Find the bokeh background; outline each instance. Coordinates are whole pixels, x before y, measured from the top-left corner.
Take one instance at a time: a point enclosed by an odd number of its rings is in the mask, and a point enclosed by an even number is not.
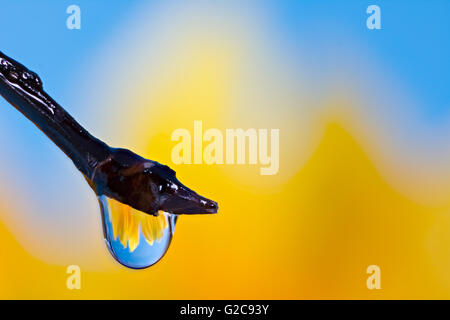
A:
[[[40,74],[45,89],[87,129],[111,145],[129,148],[145,157],[170,165],[185,184],[220,203],[219,215],[180,217],[172,245],[164,259],[154,266],[141,272],[122,267],[110,256],[102,238],[100,215],[95,195],[67,157],[32,124],[1,98],[0,104],[0,298],[227,299],[333,299],[450,298],[450,35],[450,1],[330,1],[90,1],[2,0],[0,27],[1,50]],[[193,130],[193,120],[202,120],[204,128],[257,128],[280,129],[280,170],[276,176],[260,176],[258,165],[174,165],[171,161],[171,133],[178,128]],[[73,263],[82,269],[81,290],[66,289],[66,268]],[[81,6],[81,30],[66,29],[66,8],[73,3]],[[373,264],[381,267],[381,290],[366,289],[366,267]],[[380,5],[382,30],[368,30],[366,8],[372,4]]]

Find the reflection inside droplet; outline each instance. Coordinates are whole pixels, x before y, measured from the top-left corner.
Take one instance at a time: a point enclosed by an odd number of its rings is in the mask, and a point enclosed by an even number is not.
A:
[[[172,214],[160,211],[158,216],[153,216],[142,212],[108,197],[102,195],[98,197],[100,205],[104,236],[109,250],[117,261],[128,267],[137,269],[149,267],[159,261],[163,256],[169,247],[174,231],[177,216]]]

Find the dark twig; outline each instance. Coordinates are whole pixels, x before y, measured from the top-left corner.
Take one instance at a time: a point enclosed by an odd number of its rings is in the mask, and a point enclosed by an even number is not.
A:
[[[29,119],[43,132],[72,160],[79,171],[83,174],[90,185],[97,194],[108,196],[144,212],[155,215],[160,210],[176,214],[193,214],[216,213],[218,209],[217,203],[199,195],[179,182],[172,169],[155,161],[145,159],[126,149],[112,148],[93,136],[79,124],[57,103],[44,91],[40,77],[19,63],[0,52],[0,94],[11,104]]]

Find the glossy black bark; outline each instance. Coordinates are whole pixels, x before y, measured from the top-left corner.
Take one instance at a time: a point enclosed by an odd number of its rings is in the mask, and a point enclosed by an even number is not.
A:
[[[0,93],[5,99],[30,120],[56,144],[73,162],[79,171],[83,174],[90,185],[97,194],[102,194],[120,201],[146,213],[155,214],[160,210],[176,214],[189,214],[216,213],[218,209],[217,203],[201,196],[180,183],[176,177],[175,172],[168,167],[157,162],[145,159],[128,150],[112,148],[93,136],[86,130],[43,90],[42,82],[37,74],[29,70],[21,64],[0,52]]]

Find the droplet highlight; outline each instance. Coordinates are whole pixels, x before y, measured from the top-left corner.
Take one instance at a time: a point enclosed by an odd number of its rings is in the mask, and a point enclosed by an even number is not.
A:
[[[160,211],[158,216],[153,216],[140,211],[113,199],[102,195],[98,197],[105,240],[110,252],[118,262],[130,268],[139,269],[148,267],[159,261],[164,255],[168,249],[172,239],[175,227],[177,216],[175,215]]]

